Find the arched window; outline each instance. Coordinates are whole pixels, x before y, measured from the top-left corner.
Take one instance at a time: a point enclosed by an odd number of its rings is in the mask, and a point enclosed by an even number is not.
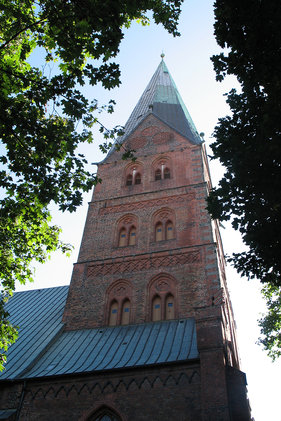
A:
[[[165,318],[166,320],[170,320],[175,318],[174,302],[174,298],[172,294],[169,294],[166,298],[165,314]]]
[[[135,215],[129,214],[127,214],[122,217],[117,223],[114,241],[115,247],[123,247],[132,246],[136,245],[137,241],[137,235],[138,219]]]
[[[165,168],[164,171],[164,179],[170,179],[170,172],[169,168]]]
[[[151,241],[159,242],[161,241],[175,239],[176,235],[175,234],[175,213],[172,209],[166,208],[162,208],[155,213],[152,218],[152,223],[154,227],[153,234],[154,232],[154,238],[151,237]]]
[[[127,299],[126,299],[123,304],[122,308],[121,325],[125,325],[129,324],[130,320],[130,309],[131,311],[130,305],[130,301]]]
[[[122,247],[127,245],[127,237],[126,230],[125,228],[121,228],[119,232],[119,247]]]
[[[156,225],[155,230],[155,240],[156,242],[161,241],[164,239],[163,236],[163,224],[160,222],[159,221]]]
[[[171,221],[169,219],[166,223],[166,240],[173,239],[174,237],[173,229],[173,225]]]
[[[129,245],[135,245],[136,241],[136,229],[133,225],[130,229],[129,234]]]
[[[105,318],[104,322],[111,326],[126,325],[134,322],[134,309],[132,309],[132,303],[134,302],[133,293],[133,286],[131,282],[125,279],[121,279],[111,283],[111,284],[107,290],[105,300]]]
[[[122,421],[120,417],[114,411],[109,408],[106,407],[102,407],[90,417],[86,420],[89,421]]]
[[[118,312],[118,305],[117,301],[114,300],[111,304],[110,307],[109,324],[111,326],[115,326],[117,324]]]
[[[143,170],[143,164],[139,162],[135,162],[130,164],[126,167],[124,177],[126,186],[129,186],[138,185],[142,184]],[[128,190],[131,192],[132,194],[132,190]]]
[[[159,296],[155,296],[152,301],[152,321],[160,321],[161,319],[161,299]]]
[[[160,180],[161,180],[161,169],[157,169],[155,172],[155,181]]]
[[[126,185],[129,186],[131,186],[133,182],[133,178],[132,174],[129,174],[127,177],[126,181]]]
[[[141,184],[141,174],[139,173],[138,172],[135,176],[135,185]]]
[[[177,301],[178,299],[177,288],[175,280],[170,274],[160,273],[151,279],[148,285],[148,293],[149,299],[147,303],[147,315],[149,315],[151,321],[155,322],[163,320],[170,320],[177,319],[178,315]]]

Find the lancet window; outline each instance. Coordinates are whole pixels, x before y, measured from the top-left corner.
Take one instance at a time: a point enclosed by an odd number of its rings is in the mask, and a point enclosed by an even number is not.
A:
[[[170,179],[171,177],[171,167],[172,163],[170,159],[171,158],[164,157],[162,158],[158,159],[154,162],[153,167],[154,180],[156,181],[161,180]]]
[[[107,292],[106,296],[107,308],[106,310],[107,318],[104,322],[110,326],[122,325],[126,325],[132,323],[132,287],[130,282],[125,280],[119,280],[121,281],[114,282]]]
[[[139,163],[134,163],[133,165],[131,164],[126,168],[125,173],[125,185],[128,186],[138,185],[142,184],[143,172],[143,168],[141,164]]]
[[[150,320],[154,321],[169,320],[175,319],[177,314],[176,302],[177,292],[176,288],[176,284],[174,280],[170,275],[166,274],[161,274],[151,280],[149,287],[149,294]]]
[[[136,244],[137,238],[137,218],[133,215],[126,215],[118,222],[117,227],[117,247],[133,246]]]
[[[165,208],[166,209],[162,209],[155,214],[153,218],[154,233],[154,237],[153,241],[159,242],[165,240],[170,240],[175,238],[175,218],[174,213],[171,209]]]

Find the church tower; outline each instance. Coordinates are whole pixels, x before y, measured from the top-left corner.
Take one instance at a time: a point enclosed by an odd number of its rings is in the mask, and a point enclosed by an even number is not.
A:
[[[235,324],[226,283],[224,256],[217,222],[211,220],[206,209],[206,198],[211,187],[210,175],[204,143],[198,134],[165,64],[162,60],[125,126],[125,133],[98,167],[98,176],[103,180],[95,189],[90,203],[78,260],[74,267],[70,287],[60,287],[16,293],[7,306],[12,322],[20,327],[19,339],[9,349],[6,370],[0,374],[0,418],[9,420],[78,421],[251,421],[247,398],[245,374],[240,371],[235,332]],[[135,160],[123,160],[122,156],[125,150],[134,150]]]
[[[250,420],[246,396],[245,377],[240,371],[235,334],[235,325],[225,277],[225,264],[221,239],[217,222],[211,220],[206,209],[206,198],[211,187],[211,183],[205,147],[178,92],[175,84],[162,58],[161,62],[126,124],[125,133],[98,168],[98,175],[103,182],[96,187],[90,204],[78,260],[75,266],[63,318],[66,331],[99,328],[124,329],[125,346],[130,347],[134,362],[126,366],[146,372],[147,369],[160,371],[169,369],[162,378],[166,386],[173,382],[179,389],[168,392],[169,398],[159,389],[155,404],[150,391],[147,396],[151,406],[149,415],[145,416],[147,401],[143,401],[140,408],[130,412],[138,400],[138,392],[135,397],[136,402],[127,402],[124,414],[128,420],[174,420]],[[147,338],[153,338],[154,344],[149,351],[140,348],[137,329],[147,330]],[[122,160],[122,154],[129,149],[134,151],[135,160]],[[171,342],[178,345],[177,354],[172,355]],[[169,370],[175,370],[176,364],[183,365],[180,370],[172,375]],[[180,385],[185,373],[188,385]],[[153,348],[158,341],[162,351]],[[157,382],[157,375],[152,382]]]

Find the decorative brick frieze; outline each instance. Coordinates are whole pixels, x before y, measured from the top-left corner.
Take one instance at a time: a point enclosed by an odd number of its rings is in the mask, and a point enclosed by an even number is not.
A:
[[[105,262],[93,264],[88,267],[87,277],[92,278],[98,276],[104,276],[104,275],[139,271],[152,269],[153,268],[157,269],[161,267],[174,266],[194,263],[198,263],[201,259],[200,254],[200,250],[193,250],[170,255],[148,255],[140,257],[136,256],[134,259],[130,258],[113,262]]]
[[[172,196],[149,200],[132,203],[126,203],[113,206],[99,209],[99,215],[114,214],[121,212],[132,212],[141,209],[146,209],[152,207],[164,206],[171,204],[181,204],[186,200],[190,200],[194,198],[194,193],[190,193],[188,194],[180,195],[176,195]]]

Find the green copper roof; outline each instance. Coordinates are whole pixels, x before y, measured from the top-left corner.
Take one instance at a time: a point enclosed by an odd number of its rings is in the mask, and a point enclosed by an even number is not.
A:
[[[194,144],[201,144],[202,141],[188,112],[164,61],[162,60],[128,120],[125,126],[125,133],[121,141],[122,141],[134,131],[138,125],[147,115],[152,114],[159,118],[165,123],[185,137]]]

